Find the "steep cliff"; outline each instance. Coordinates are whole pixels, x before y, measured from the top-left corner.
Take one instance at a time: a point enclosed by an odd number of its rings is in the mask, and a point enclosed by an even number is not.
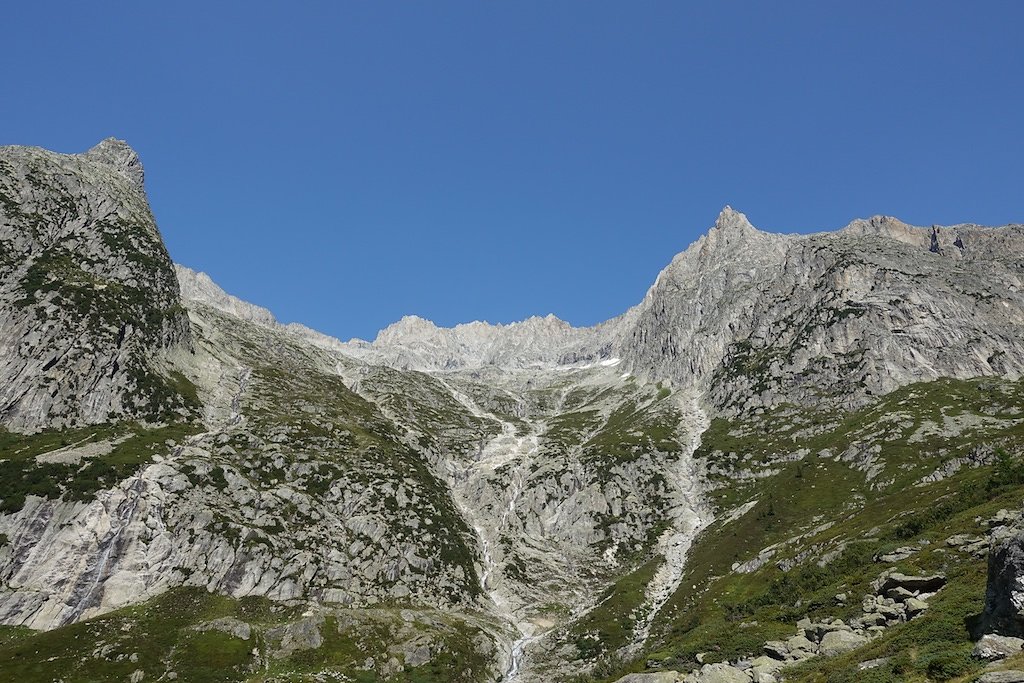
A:
[[[190,350],[191,338],[173,269],[149,208],[143,187],[143,169],[136,153],[124,143],[110,138],[82,155],[62,155],[35,148],[0,147],[0,425],[21,431],[99,423],[126,417],[168,419],[192,409],[161,365],[167,355]]]

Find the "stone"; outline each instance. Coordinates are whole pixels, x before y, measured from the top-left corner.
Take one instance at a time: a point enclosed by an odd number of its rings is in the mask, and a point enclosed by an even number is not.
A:
[[[1020,653],[1024,644],[1024,639],[1016,637],[993,634],[986,634],[976,642],[972,652],[974,657],[988,661],[997,661]]]
[[[908,590],[902,586],[898,586],[887,591],[885,596],[899,602],[905,602],[909,598],[915,597],[915,593]]]
[[[819,653],[824,656],[831,656],[852,650],[869,642],[867,638],[856,634],[851,631],[840,631],[827,632],[822,639],[819,646]]]
[[[766,654],[771,657],[778,660],[785,660],[789,654],[789,649],[785,642],[778,641],[769,641],[764,644],[763,650]]]
[[[878,626],[885,624],[887,618],[884,614],[877,612],[872,612],[865,614],[859,618],[860,623],[865,627]]]
[[[319,648],[323,643],[323,639],[320,629],[324,622],[323,617],[312,617],[271,629],[266,632],[266,639],[268,643],[274,645],[270,655],[276,658],[285,658],[296,652],[306,650]]]
[[[680,673],[673,671],[662,671],[664,672],[644,673],[631,673],[617,680],[615,683],[675,683],[683,678]]]
[[[881,555],[876,558],[879,562],[888,563],[893,563],[901,561],[908,558],[917,552],[918,548],[906,546],[898,548],[895,550],[885,554]]]
[[[785,666],[785,662],[770,656],[762,655],[750,661],[749,673],[753,676],[757,675],[758,673],[773,674]]]
[[[802,659],[814,656],[817,652],[818,646],[816,643],[802,635],[797,635],[790,638],[785,642],[790,655],[797,659]]]
[[[252,627],[247,623],[231,617],[224,617],[197,625],[194,630],[203,631],[216,630],[243,640],[249,640],[252,633]]]
[[[912,619],[927,610],[929,606],[928,603],[921,599],[915,597],[911,597],[906,600],[905,604],[907,617]]]
[[[967,534],[957,534],[946,539],[946,545],[952,548],[961,548],[979,543],[987,543],[987,538],[979,536],[974,536]]]
[[[986,525],[991,529],[1003,526],[1010,526],[1017,523],[1021,520],[1021,512],[1012,512],[1006,509],[1000,509],[994,516],[986,521]]]
[[[891,589],[902,588],[912,592],[933,592],[943,587],[947,581],[944,574],[937,574],[921,576],[904,574],[899,572],[893,572],[882,576],[878,582],[878,593],[887,594]]]
[[[883,657],[860,662],[857,666],[858,670],[868,670],[880,667],[886,664],[890,661],[890,657]]]
[[[704,664],[696,674],[694,678],[695,683],[750,683],[751,679],[745,671],[726,663]]]
[[[980,677],[976,679],[975,683],[1024,683],[1024,671],[1014,670],[1004,670],[984,673]]]
[[[1016,530],[993,539],[988,560],[988,570],[984,610],[981,619],[981,629],[987,632],[1013,636],[1024,636],[1024,554],[1024,531]]]

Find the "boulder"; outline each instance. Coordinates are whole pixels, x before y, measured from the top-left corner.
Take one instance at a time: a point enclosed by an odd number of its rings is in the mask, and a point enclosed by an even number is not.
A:
[[[886,664],[890,661],[890,657],[883,657],[860,662],[857,666],[858,670],[870,670]]]
[[[860,624],[865,627],[884,625],[886,621],[886,616],[878,612],[870,612],[859,618]]]
[[[981,628],[985,632],[1014,636],[1024,636],[1024,562],[1024,531],[1016,530],[994,536],[989,555],[985,605],[981,620]]]
[[[893,572],[882,576],[877,582],[877,589],[880,594],[885,594],[896,588],[903,588],[912,592],[933,592],[943,587],[946,582],[945,574],[921,575],[909,575],[898,572]]]
[[[976,680],[976,683],[1024,683],[1024,671],[1014,670],[1005,670],[985,673]]]
[[[880,555],[875,558],[877,561],[885,563],[892,563],[902,561],[917,552],[917,548],[907,546],[909,547],[900,547],[886,554]]]
[[[681,675],[677,672],[671,671],[662,671],[664,672],[646,673],[635,673],[629,674],[617,680],[615,683],[675,683],[681,679]]]
[[[193,628],[198,631],[205,631],[214,630],[219,631],[243,640],[249,640],[252,633],[252,628],[248,623],[229,617],[224,617],[197,625]]]
[[[790,657],[794,659],[805,659],[814,656],[817,652],[818,646],[812,641],[802,635],[797,635],[788,639],[786,642]]]
[[[921,599],[914,597],[910,597],[905,603],[907,618],[911,619],[917,616],[927,610],[929,606],[928,603]]]
[[[914,593],[901,586],[892,589],[886,592],[886,596],[898,602],[906,602],[908,598],[916,597]]]
[[[764,673],[773,674],[783,667],[786,663],[772,657],[763,655],[754,659],[750,662],[751,666],[748,672],[752,675],[759,673]]]
[[[822,639],[819,646],[819,653],[826,656],[831,656],[852,650],[869,642],[868,639],[850,631],[843,631],[839,630],[826,633]]]
[[[833,620],[829,622],[819,622],[811,624],[803,630],[806,637],[819,643],[825,635],[831,632],[839,630],[852,630],[850,626],[840,620]]]
[[[703,665],[692,679],[693,683],[751,683],[751,678],[742,670],[729,664],[723,663]],[[688,676],[688,680],[692,680]]]
[[[785,660],[789,655],[789,649],[785,642],[777,641],[767,641],[763,647],[764,651],[768,656],[777,660]]]
[[[990,661],[1000,660],[1020,653],[1024,644],[1024,639],[1010,636],[1002,636],[994,634],[986,634],[974,645],[973,656],[979,659]]]
[[[274,628],[266,632],[266,639],[268,643],[271,656],[277,658],[285,658],[296,652],[306,650],[319,648],[323,643],[320,627],[324,624],[323,616],[316,616]]]
[[[952,548],[959,548],[986,541],[985,537],[977,536],[973,536],[966,534],[957,534],[946,539],[946,545]]]
[[[995,516],[986,521],[987,526],[991,529],[1003,526],[1008,526],[1020,521],[1021,517],[1020,512],[1012,512],[1006,509],[1002,509],[997,512]]]

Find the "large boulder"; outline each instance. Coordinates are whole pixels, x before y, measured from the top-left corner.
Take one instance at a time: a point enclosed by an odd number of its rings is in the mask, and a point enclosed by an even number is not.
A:
[[[819,650],[820,654],[828,656],[839,654],[856,648],[867,643],[868,639],[851,631],[836,630],[825,634],[819,645]]]
[[[945,586],[946,578],[944,574],[925,575],[921,576],[904,574],[899,572],[883,574],[876,583],[877,593],[886,594],[900,588],[907,590],[912,594],[916,592],[934,592]]]
[[[1014,670],[1005,670],[985,673],[977,679],[976,683],[1024,683],[1024,671]]]
[[[744,671],[727,663],[706,664],[698,671],[688,676],[685,680],[688,683],[751,683],[751,677]]]
[[[1012,636],[1024,636],[1024,553],[1024,530],[1017,528],[994,536],[989,555],[987,584],[984,610],[981,621],[981,632]]]
[[[976,658],[991,661],[1001,660],[1020,653],[1024,644],[1024,639],[1010,636],[1002,636],[988,633],[977,642],[973,650],[973,654]]]

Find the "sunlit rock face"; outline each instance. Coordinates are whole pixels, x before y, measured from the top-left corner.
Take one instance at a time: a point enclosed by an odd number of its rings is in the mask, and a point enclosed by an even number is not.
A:
[[[696,535],[714,520],[709,480],[756,478],[751,466],[710,469],[697,453],[713,418],[752,414],[785,404],[791,411],[853,409],[904,385],[944,377],[1021,376],[1024,359],[1024,228],[962,226],[922,228],[884,217],[855,221],[840,231],[805,235],[766,234],[728,206],[707,233],[670,261],[639,305],[601,325],[579,329],[550,315],[501,326],[475,322],[444,329],[416,316],[403,318],[368,341],[341,342],[298,324],[281,325],[268,310],[229,295],[204,274],[170,262],[146,202],[140,159],[126,144],[109,139],[83,155],[62,155],[32,148],[0,147],[0,424],[23,438],[3,459],[4,481],[16,490],[0,494],[0,622],[50,630],[188,586],[239,599],[255,595],[311,612],[277,633],[280,657],[289,628],[311,650],[325,631],[322,609],[343,620],[393,619],[408,640],[394,645],[408,664],[434,657],[415,624],[439,625],[438,612],[474,633],[472,651],[487,654],[479,679],[559,680],[585,670],[587,639],[575,631],[625,577],[638,587],[628,596],[628,624],[616,646],[629,655],[649,638],[671,597],[697,585],[682,580]],[[850,449],[870,471],[876,450]]]
[[[122,141],[108,139],[82,155],[62,155],[36,148],[0,147],[0,424],[18,431],[96,423],[127,417],[161,419],[180,413],[186,406],[158,370],[167,354],[189,351],[191,340],[186,313],[181,305],[173,268],[151,213],[143,189],[143,168],[135,152]]]

